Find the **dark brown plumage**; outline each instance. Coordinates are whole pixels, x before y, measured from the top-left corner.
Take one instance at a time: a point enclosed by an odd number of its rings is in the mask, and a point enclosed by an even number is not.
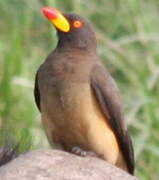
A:
[[[48,139],[51,144],[55,144],[70,152],[75,145],[85,150],[93,151],[98,155],[109,162],[123,168],[133,175],[134,167],[134,160],[133,149],[130,137],[129,137],[127,128],[125,124],[118,89],[114,81],[108,71],[105,69],[96,53],[96,38],[91,26],[86,20],[79,16],[74,14],[63,14],[69,21],[71,28],[69,32],[63,32],[57,29],[58,36],[59,40],[56,48],[48,57],[40,67],[36,75],[34,92],[36,104],[41,112],[42,119]],[[73,23],[77,20],[82,22],[82,27],[77,29],[73,27]]]

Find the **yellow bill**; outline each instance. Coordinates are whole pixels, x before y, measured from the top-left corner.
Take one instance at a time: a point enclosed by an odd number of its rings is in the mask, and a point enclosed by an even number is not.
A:
[[[46,7],[42,8],[42,11],[43,13],[55,27],[61,31],[65,32],[69,32],[70,28],[70,25],[68,21],[62,13],[55,8],[49,7]]]

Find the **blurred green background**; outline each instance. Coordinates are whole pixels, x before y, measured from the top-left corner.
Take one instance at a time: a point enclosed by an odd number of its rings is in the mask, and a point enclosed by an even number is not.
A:
[[[40,8],[45,5],[51,5],[65,12],[75,12],[85,17],[91,21],[94,26],[97,35],[98,45],[98,52],[104,63],[109,69],[119,85],[123,99],[126,119],[129,125],[133,140],[136,158],[136,175],[142,179],[147,180],[159,180],[159,82],[158,84],[159,76],[159,1],[155,0],[99,0],[93,0],[89,1],[83,0],[10,0],[0,0],[0,146],[9,145],[13,145],[20,141],[20,149],[22,152],[30,149],[35,149],[48,146],[47,142],[40,120],[40,115],[35,105],[33,97],[34,76],[39,66],[44,60],[51,50],[55,47],[57,42],[55,30],[52,26],[41,14]]]

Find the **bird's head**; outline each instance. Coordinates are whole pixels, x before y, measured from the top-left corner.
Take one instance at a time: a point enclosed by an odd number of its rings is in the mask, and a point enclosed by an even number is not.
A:
[[[74,14],[64,14],[62,13],[58,10],[54,8],[48,7],[44,7],[42,10],[43,13],[48,19],[55,27],[58,33],[59,40],[58,45],[58,46],[62,47],[64,46],[83,49],[89,49],[96,48],[96,39],[95,34],[92,27],[90,23],[82,17],[78,15]]]

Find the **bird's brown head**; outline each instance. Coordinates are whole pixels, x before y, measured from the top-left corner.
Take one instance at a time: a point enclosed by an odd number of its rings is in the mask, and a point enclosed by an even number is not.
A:
[[[54,8],[48,7],[44,7],[42,10],[43,13],[55,27],[58,33],[59,40],[58,45],[58,47],[64,47],[64,46],[73,48],[86,49],[95,49],[96,47],[96,39],[95,34],[92,27],[90,23],[82,17],[78,15],[74,14],[64,14],[62,13],[58,10]]]

